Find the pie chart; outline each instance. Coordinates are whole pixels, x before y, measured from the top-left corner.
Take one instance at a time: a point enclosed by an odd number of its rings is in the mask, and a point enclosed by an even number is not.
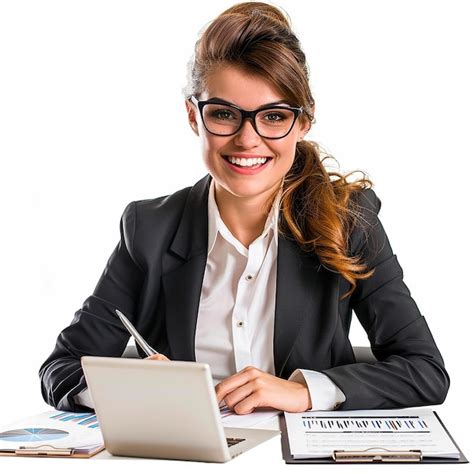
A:
[[[46,428],[27,428],[23,429],[19,429],[1,432],[0,433],[0,441],[21,442],[29,442],[48,441],[63,438],[68,436],[70,434],[67,432],[62,430]]]

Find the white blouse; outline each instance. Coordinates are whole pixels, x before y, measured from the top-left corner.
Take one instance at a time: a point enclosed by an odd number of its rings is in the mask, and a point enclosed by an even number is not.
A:
[[[201,294],[195,337],[195,351],[196,361],[210,364],[214,385],[249,365],[275,375],[273,353],[273,336],[275,309],[278,237],[277,232],[279,209],[282,187],[276,196],[262,232],[247,248],[232,234],[221,219],[215,197],[215,182],[211,179],[208,203],[208,253]],[[305,383],[308,387],[312,403],[311,410],[335,410],[346,398],[339,387],[323,373],[305,369],[297,369],[291,375],[289,380]],[[74,397],[76,403],[94,408],[87,388]]]

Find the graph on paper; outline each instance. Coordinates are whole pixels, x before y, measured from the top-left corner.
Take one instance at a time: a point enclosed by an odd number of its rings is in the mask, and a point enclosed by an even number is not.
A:
[[[98,421],[95,413],[79,413],[59,411],[48,411],[19,421],[4,427],[0,428],[0,452],[11,452],[23,446],[36,448],[42,446],[55,449],[64,448],[82,449],[86,452],[90,449],[104,444]]]
[[[428,409],[402,410],[357,410],[333,412],[316,411],[301,413],[285,413],[291,455],[295,458],[330,457],[335,450],[349,450],[362,451],[376,448],[395,451],[422,450],[423,456],[446,457],[459,458],[459,452],[433,412]]]
[[[430,432],[429,426],[424,418],[419,416],[400,416],[396,417],[384,416],[383,417],[377,416],[372,417],[362,416],[336,417],[330,416],[301,416],[302,427],[311,432],[323,432],[328,433],[333,432],[342,433],[374,433],[372,432],[383,433],[403,432],[410,433],[426,433]]]
[[[85,426],[92,429],[98,428],[99,426],[96,415],[94,413],[90,413],[76,414],[68,412],[63,412],[56,415],[51,416],[50,419],[55,419],[64,423],[67,422],[77,423],[80,426]]]

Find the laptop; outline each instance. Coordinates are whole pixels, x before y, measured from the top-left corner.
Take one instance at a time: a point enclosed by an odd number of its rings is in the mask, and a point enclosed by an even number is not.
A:
[[[81,362],[102,434],[106,450],[112,455],[138,457],[217,462],[226,462],[265,441],[281,433],[276,430],[267,430],[223,427],[209,365],[204,363],[180,361],[162,361],[106,357],[82,356]]]

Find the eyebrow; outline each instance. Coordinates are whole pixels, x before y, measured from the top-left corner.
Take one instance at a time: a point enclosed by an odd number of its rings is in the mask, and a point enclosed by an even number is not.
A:
[[[264,104],[259,105],[255,110],[266,107],[269,107],[279,105],[284,105],[291,106],[287,101],[283,100],[279,100],[279,101],[272,102]],[[212,97],[207,100],[218,100],[223,102],[229,105],[233,105],[239,107],[238,105],[219,97]]]

